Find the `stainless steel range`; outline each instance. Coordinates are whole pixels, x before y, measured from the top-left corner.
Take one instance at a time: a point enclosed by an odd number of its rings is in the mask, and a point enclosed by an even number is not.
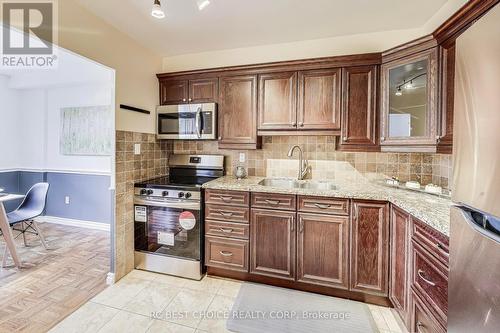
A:
[[[204,183],[224,175],[224,156],[218,155],[174,155],[169,158],[169,176],[157,178],[135,184],[134,199],[135,268],[200,280],[203,275],[203,215],[201,201],[202,197],[201,186]]]

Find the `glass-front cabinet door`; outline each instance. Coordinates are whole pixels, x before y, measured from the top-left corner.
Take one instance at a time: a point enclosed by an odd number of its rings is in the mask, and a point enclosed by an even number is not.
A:
[[[382,97],[381,140],[382,150],[389,151],[435,151],[436,137],[438,76],[437,49],[433,48],[415,55],[392,61],[382,65]]]

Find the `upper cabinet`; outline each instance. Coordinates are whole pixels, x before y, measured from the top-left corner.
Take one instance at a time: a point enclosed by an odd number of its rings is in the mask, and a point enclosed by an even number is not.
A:
[[[296,135],[318,134],[329,135],[336,135],[340,129],[341,74],[341,68],[288,72],[268,73],[259,75],[259,92],[258,125],[259,135],[275,135],[279,134],[286,135],[290,130]]]
[[[295,129],[297,126],[296,104],[297,92],[297,72],[286,72],[284,73],[275,73],[259,75],[259,96],[258,119],[258,130],[282,130]]]
[[[438,138],[438,122],[439,102],[438,98],[439,80],[438,51],[437,46],[382,64],[381,85],[382,96],[381,111],[381,134],[380,141],[383,151],[410,151],[435,152]]]
[[[364,151],[375,151],[379,150],[377,135],[377,66],[344,67],[342,74],[342,89],[343,93],[342,104],[342,125],[339,149],[343,150]]]
[[[260,140],[257,136],[257,75],[231,75],[221,77],[219,83],[219,148],[232,149],[257,149],[260,145]]]
[[[160,86],[160,104],[164,105],[169,104],[197,103],[214,102],[217,100],[218,88],[218,78],[204,78],[202,79],[198,79],[182,80],[174,79],[160,80],[159,84]]]

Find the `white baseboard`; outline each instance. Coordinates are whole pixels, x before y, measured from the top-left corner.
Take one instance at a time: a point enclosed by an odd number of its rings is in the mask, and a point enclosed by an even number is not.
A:
[[[49,216],[41,216],[36,218],[36,222],[47,223],[51,223],[71,226],[99,230],[106,231],[110,232],[110,225],[108,224],[90,221],[71,219],[57,217]]]
[[[106,283],[107,285],[111,285],[115,283],[115,273],[108,272],[107,275],[106,279]]]

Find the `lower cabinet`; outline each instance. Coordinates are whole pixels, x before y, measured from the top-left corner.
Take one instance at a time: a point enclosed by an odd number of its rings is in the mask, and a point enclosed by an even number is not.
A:
[[[411,323],[409,329],[410,332],[423,333],[445,333],[446,331],[437,321],[433,315],[431,311],[424,303],[424,302],[417,294],[413,293],[411,299],[410,309],[411,313]]]
[[[296,226],[296,213],[287,211],[276,211],[260,209],[252,209],[250,223],[250,238],[251,242],[250,251],[250,273],[255,274],[294,280],[295,276]]]
[[[349,244],[348,240],[349,234],[349,216],[343,216],[309,214],[299,213],[298,218],[297,241],[297,281],[319,285],[332,286],[337,288],[348,289],[348,256]]]
[[[388,204],[384,203],[364,201],[353,201],[352,208],[351,241],[350,272],[350,282],[351,290],[369,293],[384,296],[388,296],[389,250],[389,237]]]
[[[391,206],[391,226],[390,230],[391,236],[390,267],[390,279],[389,298],[405,324],[408,325],[410,318],[409,302],[410,292],[410,255],[409,251],[410,245],[410,238],[411,222],[409,214],[395,206]]]
[[[248,272],[248,240],[231,239],[219,237],[205,237],[206,248],[205,259],[206,265],[234,270]]]

